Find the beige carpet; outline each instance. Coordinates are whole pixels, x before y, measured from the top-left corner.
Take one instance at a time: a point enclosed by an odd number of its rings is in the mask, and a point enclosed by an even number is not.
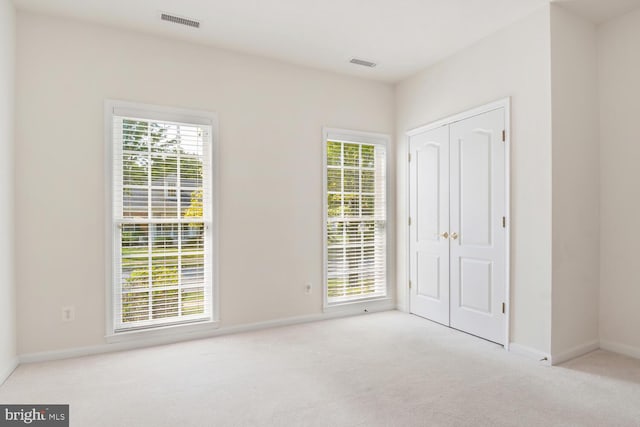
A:
[[[597,351],[559,367],[547,367],[504,351],[502,347],[397,311],[214,338],[140,350],[21,366],[0,389],[0,403],[70,403],[72,426],[177,426],[558,426],[640,426],[640,361],[602,351]]]

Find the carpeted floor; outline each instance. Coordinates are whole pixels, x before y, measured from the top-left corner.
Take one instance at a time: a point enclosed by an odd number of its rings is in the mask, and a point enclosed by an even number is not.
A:
[[[132,351],[20,366],[0,389],[0,403],[70,403],[71,425],[76,427],[167,426],[571,426],[640,426],[640,361],[604,351],[597,351],[557,367],[548,367],[506,352],[499,346],[404,313],[387,312],[240,334]]]

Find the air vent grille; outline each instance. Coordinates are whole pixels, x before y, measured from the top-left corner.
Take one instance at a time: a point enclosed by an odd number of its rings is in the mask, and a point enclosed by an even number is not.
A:
[[[192,19],[181,17],[163,12],[161,15],[162,20],[191,27],[196,28],[200,28],[200,22]]]
[[[364,66],[372,68],[376,66],[377,65],[376,63],[360,59],[354,58],[353,58],[350,60],[350,64],[351,63],[358,65]]]

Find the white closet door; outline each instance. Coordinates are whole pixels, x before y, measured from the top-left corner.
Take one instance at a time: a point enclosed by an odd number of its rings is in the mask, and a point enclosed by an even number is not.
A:
[[[412,285],[410,292],[410,311],[415,314],[449,326],[449,242],[448,238],[449,226],[449,126],[444,126],[433,130],[410,137],[409,144],[411,158],[410,167],[410,278]]]
[[[450,125],[450,279],[450,326],[492,341],[503,344],[505,340],[505,316],[502,309],[505,298],[505,267],[506,233],[503,223],[505,212],[505,145],[503,141],[505,118],[504,108],[500,108]]]

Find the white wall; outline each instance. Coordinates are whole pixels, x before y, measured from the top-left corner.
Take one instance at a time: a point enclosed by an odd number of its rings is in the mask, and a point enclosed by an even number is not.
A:
[[[596,26],[582,18],[578,17],[556,5],[551,5],[551,71],[552,103],[552,207],[553,215],[552,342],[551,346],[554,364],[598,347],[599,251],[599,127]]]
[[[397,218],[407,218],[407,143],[405,132],[410,129],[491,101],[512,96],[511,253],[511,301],[512,317],[511,342],[547,355],[550,349],[551,293],[551,146],[550,109],[550,62],[549,7],[543,7],[532,15],[487,38],[434,66],[400,83],[396,94],[398,159]],[[399,219],[397,228],[398,266],[398,300],[400,309],[407,309],[407,222]]]
[[[103,102],[105,98],[215,111],[220,123],[220,297],[222,326],[228,326],[321,312],[322,244],[322,125],[386,133],[394,133],[393,86],[302,68],[264,59],[125,31],[20,12],[18,16],[16,193],[17,221],[18,344],[20,354],[104,344],[105,301],[104,180]],[[61,306],[76,306],[76,322],[61,323]],[[308,280],[314,284],[313,294],[305,296],[304,285]],[[395,162],[392,145],[390,162]]]
[[[637,258],[640,251],[640,198],[638,194],[640,179],[640,139],[637,127],[640,95],[640,9],[599,26],[598,35],[600,107],[601,205],[601,250],[600,335],[602,347],[640,357],[640,334],[638,328],[640,324],[640,264]]]
[[[10,0],[0,0],[0,95],[0,152],[0,385],[13,369],[16,362],[16,338],[14,270],[13,223],[14,198],[13,194],[14,170],[13,164],[14,150],[14,79],[15,57],[15,11]]]

